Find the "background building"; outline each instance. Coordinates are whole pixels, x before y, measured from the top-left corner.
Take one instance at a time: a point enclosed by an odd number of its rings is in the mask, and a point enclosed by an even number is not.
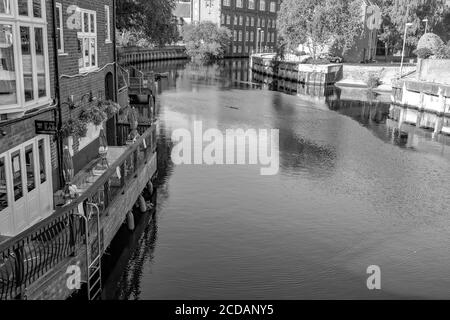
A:
[[[211,21],[231,30],[233,36],[233,40],[227,52],[227,56],[247,56],[253,51],[268,49],[272,49],[276,46],[277,38],[276,24],[277,16],[280,6],[281,0],[192,0],[192,22]]]

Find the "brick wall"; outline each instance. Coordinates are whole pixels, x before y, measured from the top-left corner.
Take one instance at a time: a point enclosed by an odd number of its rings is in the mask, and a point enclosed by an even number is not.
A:
[[[110,6],[111,36],[111,41],[113,36],[113,0],[61,0],[63,16],[64,53],[59,54],[60,94],[62,105],[62,118],[64,122],[71,117],[77,118],[83,108],[87,108],[95,102],[90,103],[88,97],[91,92],[95,99],[105,99],[105,78],[108,73],[115,74],[114,61],[114,46],[112,42],[106,42],[106,24],[105,5]],[[74,13],[66,11],[71,5],[75,5],[82,9],[92,10],[96,12],[97,31],[97,63],[98,69],[88,74],[80,74],[79,63],[78,33],[80,30],[68,28],[67,20]],[[75,155],[82,163],[77,164],[78,169],[97,156],[97,148],[87,146],[84,150],[79,150],[78,139],[74,136],[74,143],[73,147]],[[76,109],[71,110],[67,104],[72,95]],[[99,143],[95,140],[90,143]],[[85,154],[76,155],[80,152]]]

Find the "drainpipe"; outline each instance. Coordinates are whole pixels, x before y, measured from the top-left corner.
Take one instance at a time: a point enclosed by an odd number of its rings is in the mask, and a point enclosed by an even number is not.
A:
[[[54,58],[55,75],[56,73],[55,82],[55,92],[57,103],[57,107],[55,113],[58,113],[58,121],[56,139],[57,152],[58,166],[58,172],[60,188],[64,185],[63,164],[62,157],[63,159],[63,143],[61,135],[62,121],[62,113],[60,88],[59,69],[59,57],[57,39],[56,34],[57,30],[56,19],[57,17],[56,0],[53,0],[52,2],[53,20],[52,18],[53,36]],[[56,114],[55,115],[55,121],[56,119]]]
[[[116,103],[118,103],[118,92],[119,88],[118,85],[118,71],[119,69],[118,62],[119,64],[117,52],[116,25],[116,17],[117,13],[116,11],[117,1],[113,0],[113,25],[112,23],[113,29],[113,58],[115,63],[114,64],[114,98]],[[117,122],[118,120],[117,115],[114,115],[115,122],[114,131],[114,135],[115,139],[114,144],[117,145]]]

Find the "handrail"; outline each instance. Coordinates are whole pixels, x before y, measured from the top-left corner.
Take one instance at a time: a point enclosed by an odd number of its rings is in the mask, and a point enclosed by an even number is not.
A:
[[[101,187],[105,184],[110,177],[116,173],[116,167],[120,166],[128,157],[138,149],[145,139],[151,135],[155,124],[154,124],[140,136],[133,145],[113,163],[82,195],[66,206],[58,209],[50,216],[24,231],[18,235],[9,239],[8,239],[0,244],[0,252],[4,251],[18,243],[27,237],[32,235],[37,230],[46,226],[59,218],[64,216],[67,212],[78,208],[79,205],[94,195],[98,190]]]

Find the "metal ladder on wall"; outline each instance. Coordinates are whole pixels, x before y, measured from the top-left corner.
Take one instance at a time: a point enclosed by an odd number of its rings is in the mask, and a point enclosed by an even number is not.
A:
[[[102,290],[102,284],[101,261],[102,254],[101,245],[100,211],[97,205],[93,203],[87,203],[86,206],[89,207],[89,214],[86,220],[86,250],[87,276],[86,280],[87,284],[87,290],[88,300],[93,300],[100,299]],[[90,233],[89,222],[93,215],[94,209],[96,213],[95,217],[97,228],[97,232],[93,244],[97,243],[97,249],[95,254],[91,245],[90,238]]]

